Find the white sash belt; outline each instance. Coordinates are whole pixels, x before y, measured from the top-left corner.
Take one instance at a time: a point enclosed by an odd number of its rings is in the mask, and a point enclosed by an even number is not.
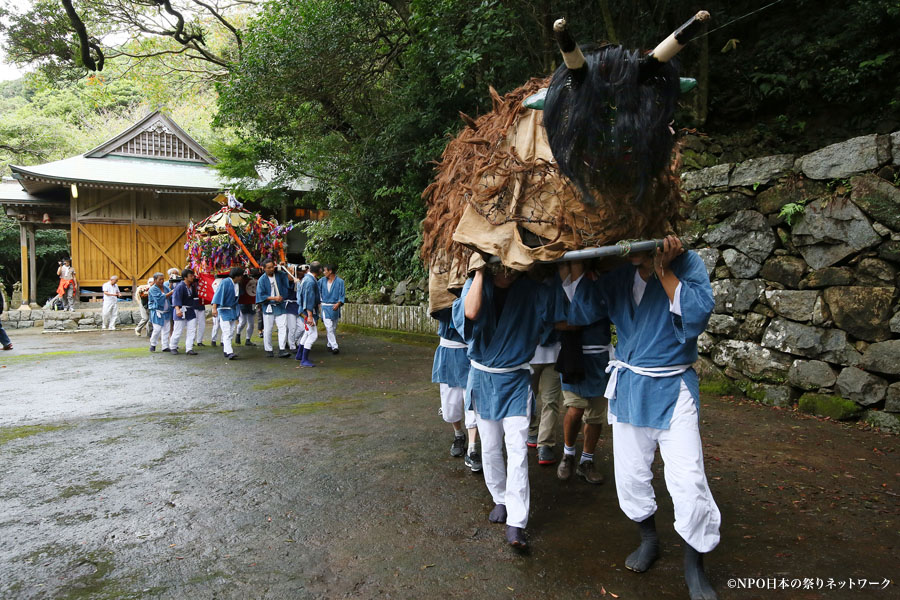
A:
[[[529,363],[524,363],[517,366],[501,368],[494,368],[483,365],[473,360],[470,360],[470,365],[475,368],[481,371],[494,374],[512,373],[519,370],[527,370],[533,372]]]
[[[633,366],[618,360],[610,360],[606,368],[606,373],[610,373],[607,387],[604,395],[610,400],[615,398],[618,375],[621,369],[626,369],[636,374],[655,378],[672,377],[682,374],[692,367],[692,364],[661,367],[643,367]]]
[[[469,347],[464,343],[451,340],[441,337],[438,344],[442,347],[453,349],[466,349]]]
[[[605,352],[609,354],[612,358],[613,352],[613,347],[610,343],[606,345],[586,345],[582,346],[582,353],[585,355],[601,354]]]

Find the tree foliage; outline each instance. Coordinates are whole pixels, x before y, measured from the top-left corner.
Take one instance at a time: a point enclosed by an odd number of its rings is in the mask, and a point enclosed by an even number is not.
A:
[[[685,0],[602,1],[594,5],[566,0],[318,0],[177,0],[170,4],[185,18],[182,24],[157,0],[77,0],[73,4],[89,38],[98,41],[105,58],[103,89],[125,97],[134,90],[112,90],[116,78],[141,82],[140,95],[156,104],[180,106],[214,80],[219,94],[216,124],[241,135],[208,135],[225,173],[251,177],[253,166],[264,161],[287,179],[311,175],[321,187],[304,198],[332,211],[330,220],[309,225],[309,255],[343,264],[342,274],[358,285],[423,273],[416,257],[424,206],[420,198],[448,137],[461,129],[458,110],[474,116],[490,109],[488,85],[504,93],[533,77],[551,74],[559,59],[551,31],[553,19],[566,15],[575,38],[583,44],[612,38],[629,47],[650,49],[702,6]],[[773,4],[763,0],[711,0],[701,5],[712,13],[714,30],[691,43],[681,55],[684,73],[701,79],[701,90],[680,113],[678,126],[701,126],[716,137],[754,131],[754,153],[808,150],[843,136],[896,129],[900,122],[900,53],[894,44],[900,25],[900,7],[895,0],[850,0],[844,3],[786,0]],[[82,41],[62,5],[52,0],[36,0],[32,11],[20,16],[6,12],[7,51],[18,61],[41,64],[49,81],[85,72]],[[36,138],[50,122],[22,131],[10,131],[11,121],[0,120],[22,156],[29,159],[62,141]],[[49,94],[39,118],[69,119],[80,110],[71,96]],[[292,199],[255,191],[271,207]]]

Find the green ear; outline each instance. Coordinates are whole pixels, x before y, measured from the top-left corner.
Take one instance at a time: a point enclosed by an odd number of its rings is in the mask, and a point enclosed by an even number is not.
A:
[[[692,78],[685,78],[681,77],[680,80],[680,89],[681,93],[686,93],[696,88],[698,84],[696,79]]]
[[[523,106],[530,109],[539,110],[543,110],[546,96],[549,88],[543,88],[538,92],[530,96],[523,101]]]

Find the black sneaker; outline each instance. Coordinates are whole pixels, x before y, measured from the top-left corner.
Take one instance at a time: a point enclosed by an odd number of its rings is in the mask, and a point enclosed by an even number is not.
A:
[[[274,358],[274,351],[266,351],[266,353],[265,353],[267,358]]]
[[[477,473],[482,471],[482,464],[480,456],[480,452],[476,449],[474,449],[465,455],[464,461],[466,466],[470,468],[473,473]]]
[[[176,349],[170,349],[170,353],[173,355],[177,355],[178,354],[178,350]]]
[[[202,347],[206,345],[202,342],[198,342],[194,345],[200,347]]]
[[[249,338],[245,341],[244,345],[247,346],[257,346],[257,344],[252,342]]]
[[[283,359],[285,358],[289,358],[293,355],[291,353],[285,350],[279,353],[278,357]]]
[[[161,351],[164,352],[171,352],[170,348],[165,348]]]
[[[557,460],[552,446],[540,446],[538,449],[538,461],[539,465],[549,465],[554,464]]]
[[[455,436],[450,451],[450,455],[453,457],[460,457],[464,455],[467,443],[465,437],[466,436]]]
[[[238,359],[238,357],[235,353],[231,353],[231,354],[226,355],[227,359],[230,360],[234,360]]]
[[[216,341],[214,340],[212,340],[210,344],[211,344],[212,347],[216,347],[217,345]]]
[[[241,344],[241,337],[240,335],[236,335],[235,339],[235,343],[239,345]]]
[[[331,351],[333,355],[338,355],[340,352],[338,348],[333,348]]]
[[[156,352],[156,347],[154,346],[150,346],[149,349],[150,352]]]
[[[199,354],[192,350],[190,350],[185,353],[186,355],[190,355],[195,356]]]

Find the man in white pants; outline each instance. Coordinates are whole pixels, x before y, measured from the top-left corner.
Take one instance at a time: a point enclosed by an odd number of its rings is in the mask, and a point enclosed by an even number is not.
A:
[[[309,265],[308,273],[303,277],[298,294],[298,302],[300,306],[300,315],[303,321],[297,325],[304,328],[298,347],[296,358],[301,361],[300,367],[315,367],[315,363],[309,359],[309,353],[318,336],[317,325],[318,313],[317,313],[320,302],[319,289],[316,278],[321,272],[322,268],[320,262],[314,261]]]
[[[464,464],[474,473],[479,472],[483,469],[479,450],[476,445],[477,427],[475,410],[465,410],[465,389],[470,368],[466,343],[452,325],[452,313],[450,308],[439,311],[433,315],[439,322],[438,332],[440,341],[435,353],[432,372],[432,383],[440,383],[441,415],[444,421],[452,425],[454,432],[454,439],[450,449],[450,454],[453,458],[465,455]]]
[[[237,358],[232,346],[233,331],[238,319],[240,288],[244,271],[243,267],[233,267],[229,274],[230,279],[222,280],[215,293],[211,304],[213,317],[219,324],[222,334],[222,342],[224,354],[227,359],[232,360]]]
[[[206,308],[199,296],[199,286],[195,284],[194,287],[194,294],[195,314],[197,323],[196,327],[195,344],[197,346],[204,346],[202,341],[205,333],[206,325]]]
[[[153,283],[148,292],[148,307],[152,331],[149,348],[150,352],[155,352],[158,342],[162,341],[163,352],[169,352],[169,325],[172,315],[171,305],[168,298],[173,294],[164,288],[165,278],[164,273],[158,272],[153,275]]]
[[[182,273],[182,281],[173,289],[172,303],[174,307],[174,325],[172,334],[170,338],[170,352],[174,355],[178,354],[177,347],[182,335],[185,334],[185,346],[187,355],[197,355],[193,348],[196,331],[196,316],[194,312],[194,296],[192,288],[195,276],[194,270],[186,269]]]
[[[334,354],[339,354],[339,349],[336,334],[336,327],[340,317],[341,308],[345,302],[345,285],[343,279],[337,276],[337,266],[327,264],[324,268],[324,276],[318,281],[322,319],[326,329],[327,341],[327,348]]]
[[[285,299],[288,291],[288,280],[286,274],[276,267],[275,261],[270,258],[263,261],[264,273],[257,283],[256,292],[256,299],[263,316],[264,347],[267,357],[274,358],[274,353],[272,339],[273,328],[277,327],[278,332],[279,358],[289,358],[291,353],[287,351],[286,303]]]
[[[476,410],[478,432],[481,437],[483,470],[486,484],[495,504],[489,516],[491,522],[506,524],[506,540],[512,546],[523,549],[527,546],[525,534],[530,503],[526,441],[533,407],[530,381],[531,371],[529,363],[542,332],[554,315],[549,288],[515,271],[501,267],[486,275],[485,268],[478,269],[466,282],[460,298],[454,302],[452,312],[453,324],[468,346],[467,353],[471,364],[466,391],[467,408]],[[504,438],[508,464],[504,464],[503,452]]]
[[[638,523],[642,544],[624,561],[627,568],[638,573],[647,571],[660,554],[654,516],[657,508],[652,484],[652,463],[658,446],[665,466],[665,480],[674,506],[675,530],[684,539],[684,577],[692,599],[709,600],[717,597],[703,569],[703,556],[718,546],[721,515],[711,493],[705,473],[699,427],[699,380],[692,366],[697,359],[697,337],[704,331],[715,303],[704,263],[695,252],[684,252],[680,239],[668,235],[661,252],[633,254],[632,262],[596,280],[591,296],[577,296],[570,306],[567,320],[573,325],[588,325],[607,314],[618,332],[615,359],[609,361],[610,378],[605,394],[609,401],[608,421],[612,424],[615,478],[620,507],[629,518]]]
[[[117,284],[118,276],[112,275],[109,281],[103,284],[102,289],[103,295],[102,318],[102,329],[115,330],[118,312],[118,299],[122,296]]]

